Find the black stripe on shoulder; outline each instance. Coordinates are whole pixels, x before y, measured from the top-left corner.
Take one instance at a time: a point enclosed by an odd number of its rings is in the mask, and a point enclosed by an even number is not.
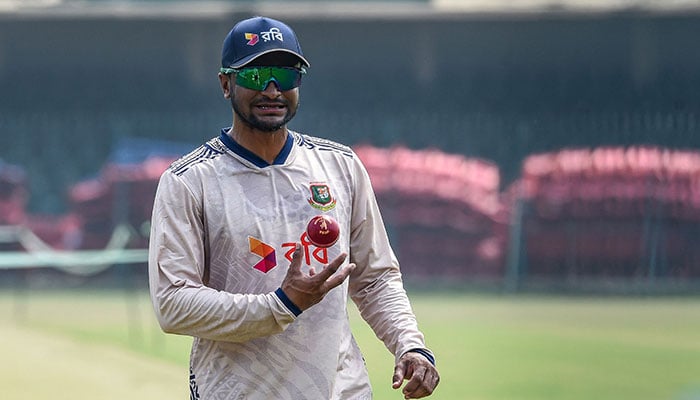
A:
[[[185,172],[192,166],[198,163],[206,160],[213,159],[224,153],[224,146],[218,138],[214,138],[171,164],[169,170],[176,175],[181,175]]]
[[[314,149],[320,151],[330,151],[337,152],[349,157],[353,157],[354,154],[350,147],[327,139],[311,136],[304,134],[296,134],[295,141],[297,145],[310,149]]]

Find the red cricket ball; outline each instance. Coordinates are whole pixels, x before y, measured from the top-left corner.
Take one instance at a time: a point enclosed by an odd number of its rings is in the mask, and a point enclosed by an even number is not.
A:
[[[312,218],[307,225],[306,232],[309,240],[315,247],[326,248],[335,244],[338,240],[340,231],[338,222],[330,216],[324,215],[319,215]]]

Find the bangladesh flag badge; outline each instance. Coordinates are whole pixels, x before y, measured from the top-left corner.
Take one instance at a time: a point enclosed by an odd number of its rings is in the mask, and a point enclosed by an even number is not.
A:
[[[307,200],[312,207],[324,211],[328,211],[332,209],[336,206],[336,200],[332,196],[329,188],[327,184],[323,183],[311,183],[310,186],[311,197]]]

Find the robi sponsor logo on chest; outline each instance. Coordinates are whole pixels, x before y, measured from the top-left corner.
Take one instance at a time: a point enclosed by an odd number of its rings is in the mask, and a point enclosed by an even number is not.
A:
[[[277,251],[274,246],[264,242],[257,238],[250,236],[248,238],[250,253],[255,255],[257,260],[251,267],[265,274],[266,274],[278,266],[277,257]],[[314,263],[326,264],[329,262],[328,251],[328,247],[332,246],[337,240],[337,236],[333,243],[323,242],[329,238],[324,235],[324,239],[318,239],[321,243],[317,244],[311,241],[307,232],[303,232],[297,241],[302,245],[303,253],[303,262],[307,267]],[[292,261],[297,242],[287,242],[280,244],[285,258],[288,262]]]

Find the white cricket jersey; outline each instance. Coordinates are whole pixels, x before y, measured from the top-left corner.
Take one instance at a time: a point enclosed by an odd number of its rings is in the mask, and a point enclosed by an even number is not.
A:
[[[409,350],[426,347],[405,292],[397,262],[388,241],[367,172],[356,155],[347,146],[290,131],[285,147],[271,165],[237,144],[222,129],[222,134],[172,164],[160,179],[153,212],[149,263],[150,290],[158,320],[165,332],[194,336],[190,365],[191,399],[288,399],[293,400],[370,399],[372,395],[364,361],[350,330],[346,306],[349,294],[368,323],[396,358]],[[297,241],[303,244],[302,271],[313,265],[317,270],[344,251],[357,267],[345,283],[329,292],[320,303],[300,313],[279,289]],[[340,239],[328,249],[313,247],[304,234],[310,218],[322,214],[330,215],[340,223]]]

